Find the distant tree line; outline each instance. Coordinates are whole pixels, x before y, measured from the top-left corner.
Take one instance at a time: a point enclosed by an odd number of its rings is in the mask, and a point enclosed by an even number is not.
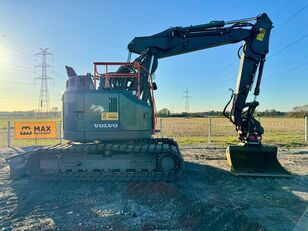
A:
[[[300,111],[302,112],[294,112],[296,111],[288,112],[284,112],[273,110],[266,110],[262,112],[256,112],[257,117],[258,116],[265,117],[282,117],[299,118],[305,118],[303,117],[308,116],[308,112]]]
[[[32,110],[30,111],[13,111],[9,112],[5,111],[0,111],[0,117],[18,117],[25,118],[34,117],[32,118],[38,117],[38,113],[37,110]],[[42,117],[47,117],[45,118],[52,117],[60,117],[61,115],[61,111],[56,107],[52,107],[49,113],[43,112],[45,113],[40,113],[41,118]]]
[[[308,112],[288,112],[288,117],[298,118],[302,118],[306,116],[308,116]]]
[[[288,115],[288,113],[286,112],[277,111],[273,109],[271,110],[267,110],[260,112],[262,111],[257,111],[256,114],[257,116],[268,117],[283,117]]]
[[[185,112],[179,113],[171,113],[169,109],[165,108],[164,108],[156,113],[156,115],[159,117],[210,117],[208,116],[215,117],[219,117],[223,116],[223,115],[222,111],[217,111],[199,112],[195,112],[189,113]]]
[[[216,111],[200,112],[186,113],[188,112],[176,113],[171,113],[169,109],[165,108],[163,108],[163,109],[157,112],[157,116],[160,117],[222,117],[223,115],[222,111]],[[273,109],[271,110],[259,111],[255,112],[255,116],[264,117],[283,117],[302,118],[308,116],[308,112],[286,112],[278,111]]]

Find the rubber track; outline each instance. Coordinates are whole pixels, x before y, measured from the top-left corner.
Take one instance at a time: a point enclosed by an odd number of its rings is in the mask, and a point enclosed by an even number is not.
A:
[[[156,154],[158,159],[162,155],[167,154],[176,156],[177,161],[177,166],[174,170],[169,172],[157,171],[137,171],[133,172],[121,171],[117,172],[109,171],[84,171],[64,172],[60,172],[57,174],[53,174],[41,176],[31,176],[34,178],[56,180],[67,180],[104,181],[174,181],[181,176],[183,165],[183,160],[177,144],[174,140],[167,138],[155,138],[151,139],[127,142],[93,143],[79,144],[69,143],[62,145],[61,144],[52,146],[48,146],[37,150],[30,154],[30,158],[42,157],[42,151],[45,156],[63,155],[78,152],[82,153],[86,152],[89,154],[97,152],[103,153],[106,151],[125,153],[151,152]],[[30,167],[32,167],[30,161]]]

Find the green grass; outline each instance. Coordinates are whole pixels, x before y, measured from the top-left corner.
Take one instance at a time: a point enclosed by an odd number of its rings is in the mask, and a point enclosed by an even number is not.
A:
[[[267,118],[261,118],[261,120],[265,126],[265,133],[263,137],[263,143],[269,144],[273,144],[287,148],[304,146],[308,145],[304,141],[304,123],[302,119]],[[208,144],[208,138],[206,125],[208,121],[204,118],[193,118],[189,119],[177,118],[164,118],[163,136],[172,137],[181,145]],[[212,132],[211,144],[218,145],[238,144],[237,134],[232,126],[215,126],[215,124],[225,124],[226,120],[222,118],[213,118],[212,121],[213,125]],[[60,122],[60,117],[47,119],[25,118],[0,118],[0,147],[7,147],[7,121],[10,120],[12,128],[14,126],[14,122],[21,121],[42,121],[51,120]],[[11,130],[12,137],[11,142],[11,146],[16,147],[20,146],[41,145],[51,145],[59,143],[59,139],[41,139],[36,141],[32,139],[26,140],[14,140],[14,130]],[[184,124],[189,126],[176,127],[178,126],[169,126],[175,124]],[[193,126],[194,122],[196,124],[202,124],[199,126]],[[295,123],[298,125],[290,125],[290,123]]]
[[[281,147],[289,148],[296,147],[307,146],[307,143],[304,142],[304,135],[302,134],[286,134],[278,130],[276,131],[274,130],[269,133],[265,134],[263,137],[263,143],[268,144],[274,144]],[[175,136],[174,139],[181,145],[207,144],[209,143],[208,137],[207,136],[201,137],[203,136],[185,136],[179,137]],[[238,142],[237,136],[229,135],[221,135],[217,136],[212,136],[211,140],[211,144],[218,145],[220,145],[237,144]]]
[[[263,137],[263,143],[268,144],[275,144],[275,145],[288,148],[293,147],[306,146],[307,144],[304,140],[304,118],[279,118],[261,117],[261,122],[265,130]],[[208,127],[209,118],[192,118],[188,120],[181,118],[163,118],[163,136],[172,137],[181,145],[206,144],[208,143]],[[233,125],[228,123],[228,121],[224,118],[212,118],[212,133],[211,144],[218,145],[238,144],[237,134]],[[179,126],[184,124],[192,126]]]

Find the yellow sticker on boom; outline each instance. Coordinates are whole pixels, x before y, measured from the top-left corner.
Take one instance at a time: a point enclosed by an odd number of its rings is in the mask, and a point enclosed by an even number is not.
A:
[[[119,119],[118,112],[102,112],[101,115],[101,120],[117,120]]]
[[[262,41],[264,40],[264,38],[266,30],[264,28],[260,28],[259,31],[259,32],[256,38],[257,40]]]

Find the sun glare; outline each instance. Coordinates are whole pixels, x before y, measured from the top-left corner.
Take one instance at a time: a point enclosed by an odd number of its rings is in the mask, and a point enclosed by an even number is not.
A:
[[[8,54],[7,50],[2,48],[0,43],[0,64],[3,65],[12,65],[12,57]]]

